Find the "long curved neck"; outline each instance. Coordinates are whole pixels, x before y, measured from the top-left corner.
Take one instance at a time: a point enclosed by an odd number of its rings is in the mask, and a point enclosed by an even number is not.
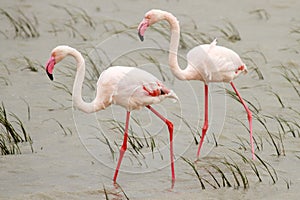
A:
[[[186,79],[185,70],[182,70],[179,66],[177,56],[179,43],[180,37],[180,27],[177,18],[170,13],[166,13],[165,15],[165,19],[170,25],[171,32],[171,36],[169,50],[169,64],[173,74],[179,79],[182,80]]]
[[[82,57],[81,53],[77,51],[78,50],[72,48],[72,49],[69,54],[75,58],[76,60],[77,70],[73,87],[72,99],[75,106],[82,111],[89,113],[95,112],[105,108],[99,108],[99,105],[97,108],[96,99],[89,103],[85,102],[82,98],[82,88],[85,75],[85,62],[83,57]]]

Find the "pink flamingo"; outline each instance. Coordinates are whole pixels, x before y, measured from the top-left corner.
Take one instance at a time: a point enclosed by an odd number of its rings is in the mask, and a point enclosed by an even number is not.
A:
[[[199,80],[204,82],[205,107],[204,120],[204,124],[202,128],[202,134],[197,153],[197,159],[199,159],[201,147],[208,128],[208,84],[211,82],[229,82],[246,110],[248,117],[252,158],[255,159],[252,131],[252,114],[234,85],[232,81],[242,73],[247,73],[247,68],[240,58],[237,53],[225,47],[217,46],[217,43],[215,39],[211,44],[198,45],[188,52],[187,57],[188,66],[183,70],[180,68],[177,59],[177,55],[180,36],[180,26],[175,16],[168,12],[160,10],[154,9],[147,12],[138,27],[138,34],[142,42],[144,39],[144,33],[149,26],[159,21],[165,20],[169,23],[171,31],[171,36],[169,50],[169,65],[174,76],[181,80]]]
[[[73,93],[72,98],[75,106],[84,112],[91,113],[99,111],[104,109],[112,104],[120,105],[127,110],[125,129],[123,143],[120,149],[120,154],[113,179],[115,184],[121,163],[125,152],[127,148],[128,130],[130,116],[130,112],[141,108],[145,106],[147,108],[160,118],[168,127],[170,139],[170,153],[172,182],[172,187],[174,186],[175,180],[173,148],[173,123],[167,119],[149,105],[159,103],[166,98],[172,98],[176,100],[178,99],[175,93],[167,88],[155,77],[151,74],[138,68],[132,67],[117,66],[111,67],[102,72],[97,83],[97,90],[95,99],[89,103],[83,101],[81,93],[82,91],[82,86],[85,74],[85,62],[80,52],[75,49],[68,46],[58,46],[52,50],[50,58],[46,65],[46,71],[50,79],[53,80],[53,72],[54,66],[68,55],[72,56],[76,59],[77,65],[77,71],[73,87]]]

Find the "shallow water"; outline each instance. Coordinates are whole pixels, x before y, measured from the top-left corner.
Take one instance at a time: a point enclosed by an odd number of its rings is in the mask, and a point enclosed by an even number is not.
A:
[[[125,110],[117,105],[95,114],[85,114],[72,108],[71,96],[65,91],[58,88],[62,82],[71,91],[74,78],[74,60],[67,59],[57,66],[54,83],[49,80],[42,67],[48,59],[52,48],[60,44],[66,44],[88,54],[99,66],[99,72],[111,65],[137,65],[155,75],[176,92],[180,100],[175,103],[169,100],[153,107],[174,122],[174,142],[176,182],[174,189],[170,191],[171,181],[169,158],[168,131],[164,124],[145,109],[132,112],[131,128],[144,147],[136,153],[130,144],[124,158],[118,178],[118,182],[129,199],[253,199],[296,199],[299,194],[297,186],[300,182],[299,167],[299,130],[300,114],[299,97],[296,91],[286,79],[282,76],[284,69],[299,70],[299,34],[290,32],[300,26],[299,16],[300,2],[291,0],[285,1],[260,2],[246,1],[241,2],[231,1],[216,1],[154,1],[148,2],[126,1],[92,1],[88,4],[81,2],[55,1],[2,1],[1,8],[15,16],[19,16],[17,8],[21,10],[34,22],[34,15],[38,22],[36,26],[40,34],[37,38],[14,37],[14,29],[4,15],[0,15],[1,30],[0,69],[0,99],[5,105],[6,109],[20,117],[33,141],[34,153],[30,152],[29,144],[21,144],[22,155],[0,156],[0,199],[105,199],[104,187],[110,199],[126,199],[120,188],[113,188],[112,179],[118,156],[118,147],[113,143],[122,144],[122,129],[125,118]],[[200,40],[201,33],[207,33],[211,38],[218,37],[218,44],[231,48],[240,54],[249,67],[249,73],[236,79],[235,83],[242,96],[258,108],[258,113],[254,115],[253,124],[254,137],[257,143],[256,153],[267,165],[274,176],[273,167],[277,175],[275,183],[259,159],[254,160],[262,179],[260,183],[250,166],[235,151],[240,153],[248,159],[251,158],[247,120],[243,107],[229,95],[225,95],[225,88],[231,90],[230,85],[218,84],[210,84],[210,125],[201,158],[196,167],[200,176],[208,181],[204,183],[206,189],[202,190],[198,179],[193,170],[181,157],[194,161],[197,148],[193,136],[201,130],[203,119],[203,84],[196,81],[180,81],[175,79],[168,68],[167,63],[169,38],[152,29],[147,30],[144,44],[139,41],[136,32],[136,28],[145,12],[154,7],[173,12],[180,22],[183,40],[179,53],[181,66],[186,66],[185,56],[189,49],[199,43],[185,33],[190,33]],[[94,98],[95,90],[90,87],[95,85],[98,78],[91,69],[91,63],[87,61],[87,72],[83,93],[84,98],[88,101]],[[225,28],[227,19],[238,29],[241,40],[234,42],[228,41],[216,27]],[[244,190],[241,177],[239,187],[229,168],[221,162],[236,163],[247,178],[250,186]],[[212,165],[220,166],[233,186],[214,189],[210,184],[217,186],[208,171],[210,170],[221,184],[222,180],[218,171],[212,169]],[[288,130],[288,126],[284,124],[285,134],[274,117],[294,122],[295,137]],[[280,153],[285,155],[278,156],[267,131],[257,119],[262,119],[278,146]],[[38,69],[38,73],[28,70],[24,56],[30,59]],[[167,25],[162,22],[154,26],[168,35]],[[92,26],[85,21],[83,9],[92,19]],[[255,69],[256,65],[265,78],[260,81]],[[104,136],[109,139],[114,154],[104,142]],[[155,148],[151,151],[151,137],[155,140]],[[274,94],[278,94],[282,101],[283,108]],[[163,75],[155,64],[160,63]],[[65,11],[64,7],[71,10],[72,16]],[[30,120],[28,114],[26,101],[30,109]],[[218,140],[216,148],[214,136]]]

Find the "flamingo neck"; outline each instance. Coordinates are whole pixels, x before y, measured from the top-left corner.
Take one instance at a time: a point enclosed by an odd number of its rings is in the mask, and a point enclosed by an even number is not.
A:
[[[186,79],[185,70],[182,70],[179,65],[178,62],[177,56],[179,44],[180,36],[180,27],[177,18],[170,13],[166,12],[165,16],[165,20],[170,24],[171,34],[170,44],[169,49],[169,64],[173,74],[179,79],[182,80]]]
[[[75,58],[76,60],[77,70],[73,87],[72,98],[74,106],[75,106],[79,109],[84,112],[89,113],[95,112],[104,108],[96,106],[100,104],[96,104],[96,98],[91,102],[90,103],[86,102],[82,99],[82,88],[85,75],[85,63],[84,59],[81,54],[81,53],[77,51],[78,50],[72,48],[72,49],[69,54]]]

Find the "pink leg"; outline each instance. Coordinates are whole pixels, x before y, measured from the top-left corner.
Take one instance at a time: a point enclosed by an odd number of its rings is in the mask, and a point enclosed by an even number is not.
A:
[[[208,127],[208,86],[206,83],[204,87],[205,91],[204,90],[205,95],[205,108],[204,119],[204,123],[202,129],[202,133],[198,148],[197,155],[197,159],[199,159],[200,155],[200,150],[202,146],[204,140]]]
[[[115,184],[116,182],[116,181],[118,174],[121,163],[125,152],[127,148],[128,133],[128,129],[130,116],[130,112],[128,111],[127,110],[126,121],[124,136],[123,143],[120,149],[120,154],[119,158],[115,172],[113,180]]]
[[[245,101],[244,101],[233,83],[234,82],[230,82],[230,83],[237,95],[239,99],[243,105],[247,113],[248,117],[249,124],[250,136],[250,141],[251,149],[252,157],[253,161],[255,159],[254,148],[253,140],[252,129],[252,114],[251,112],[245,103]]]
[[[172,180],[172,184],[171,188],[173,188],[175,183],[175,179],[174,162],[173,145],[173,126],[172,122],[169,121],[169,120],[164,117],[149,105],[147,106],[145,106],[149,109],[163,121],[165,122],[168,127],[170,138],[170,154],[171,166]]]

